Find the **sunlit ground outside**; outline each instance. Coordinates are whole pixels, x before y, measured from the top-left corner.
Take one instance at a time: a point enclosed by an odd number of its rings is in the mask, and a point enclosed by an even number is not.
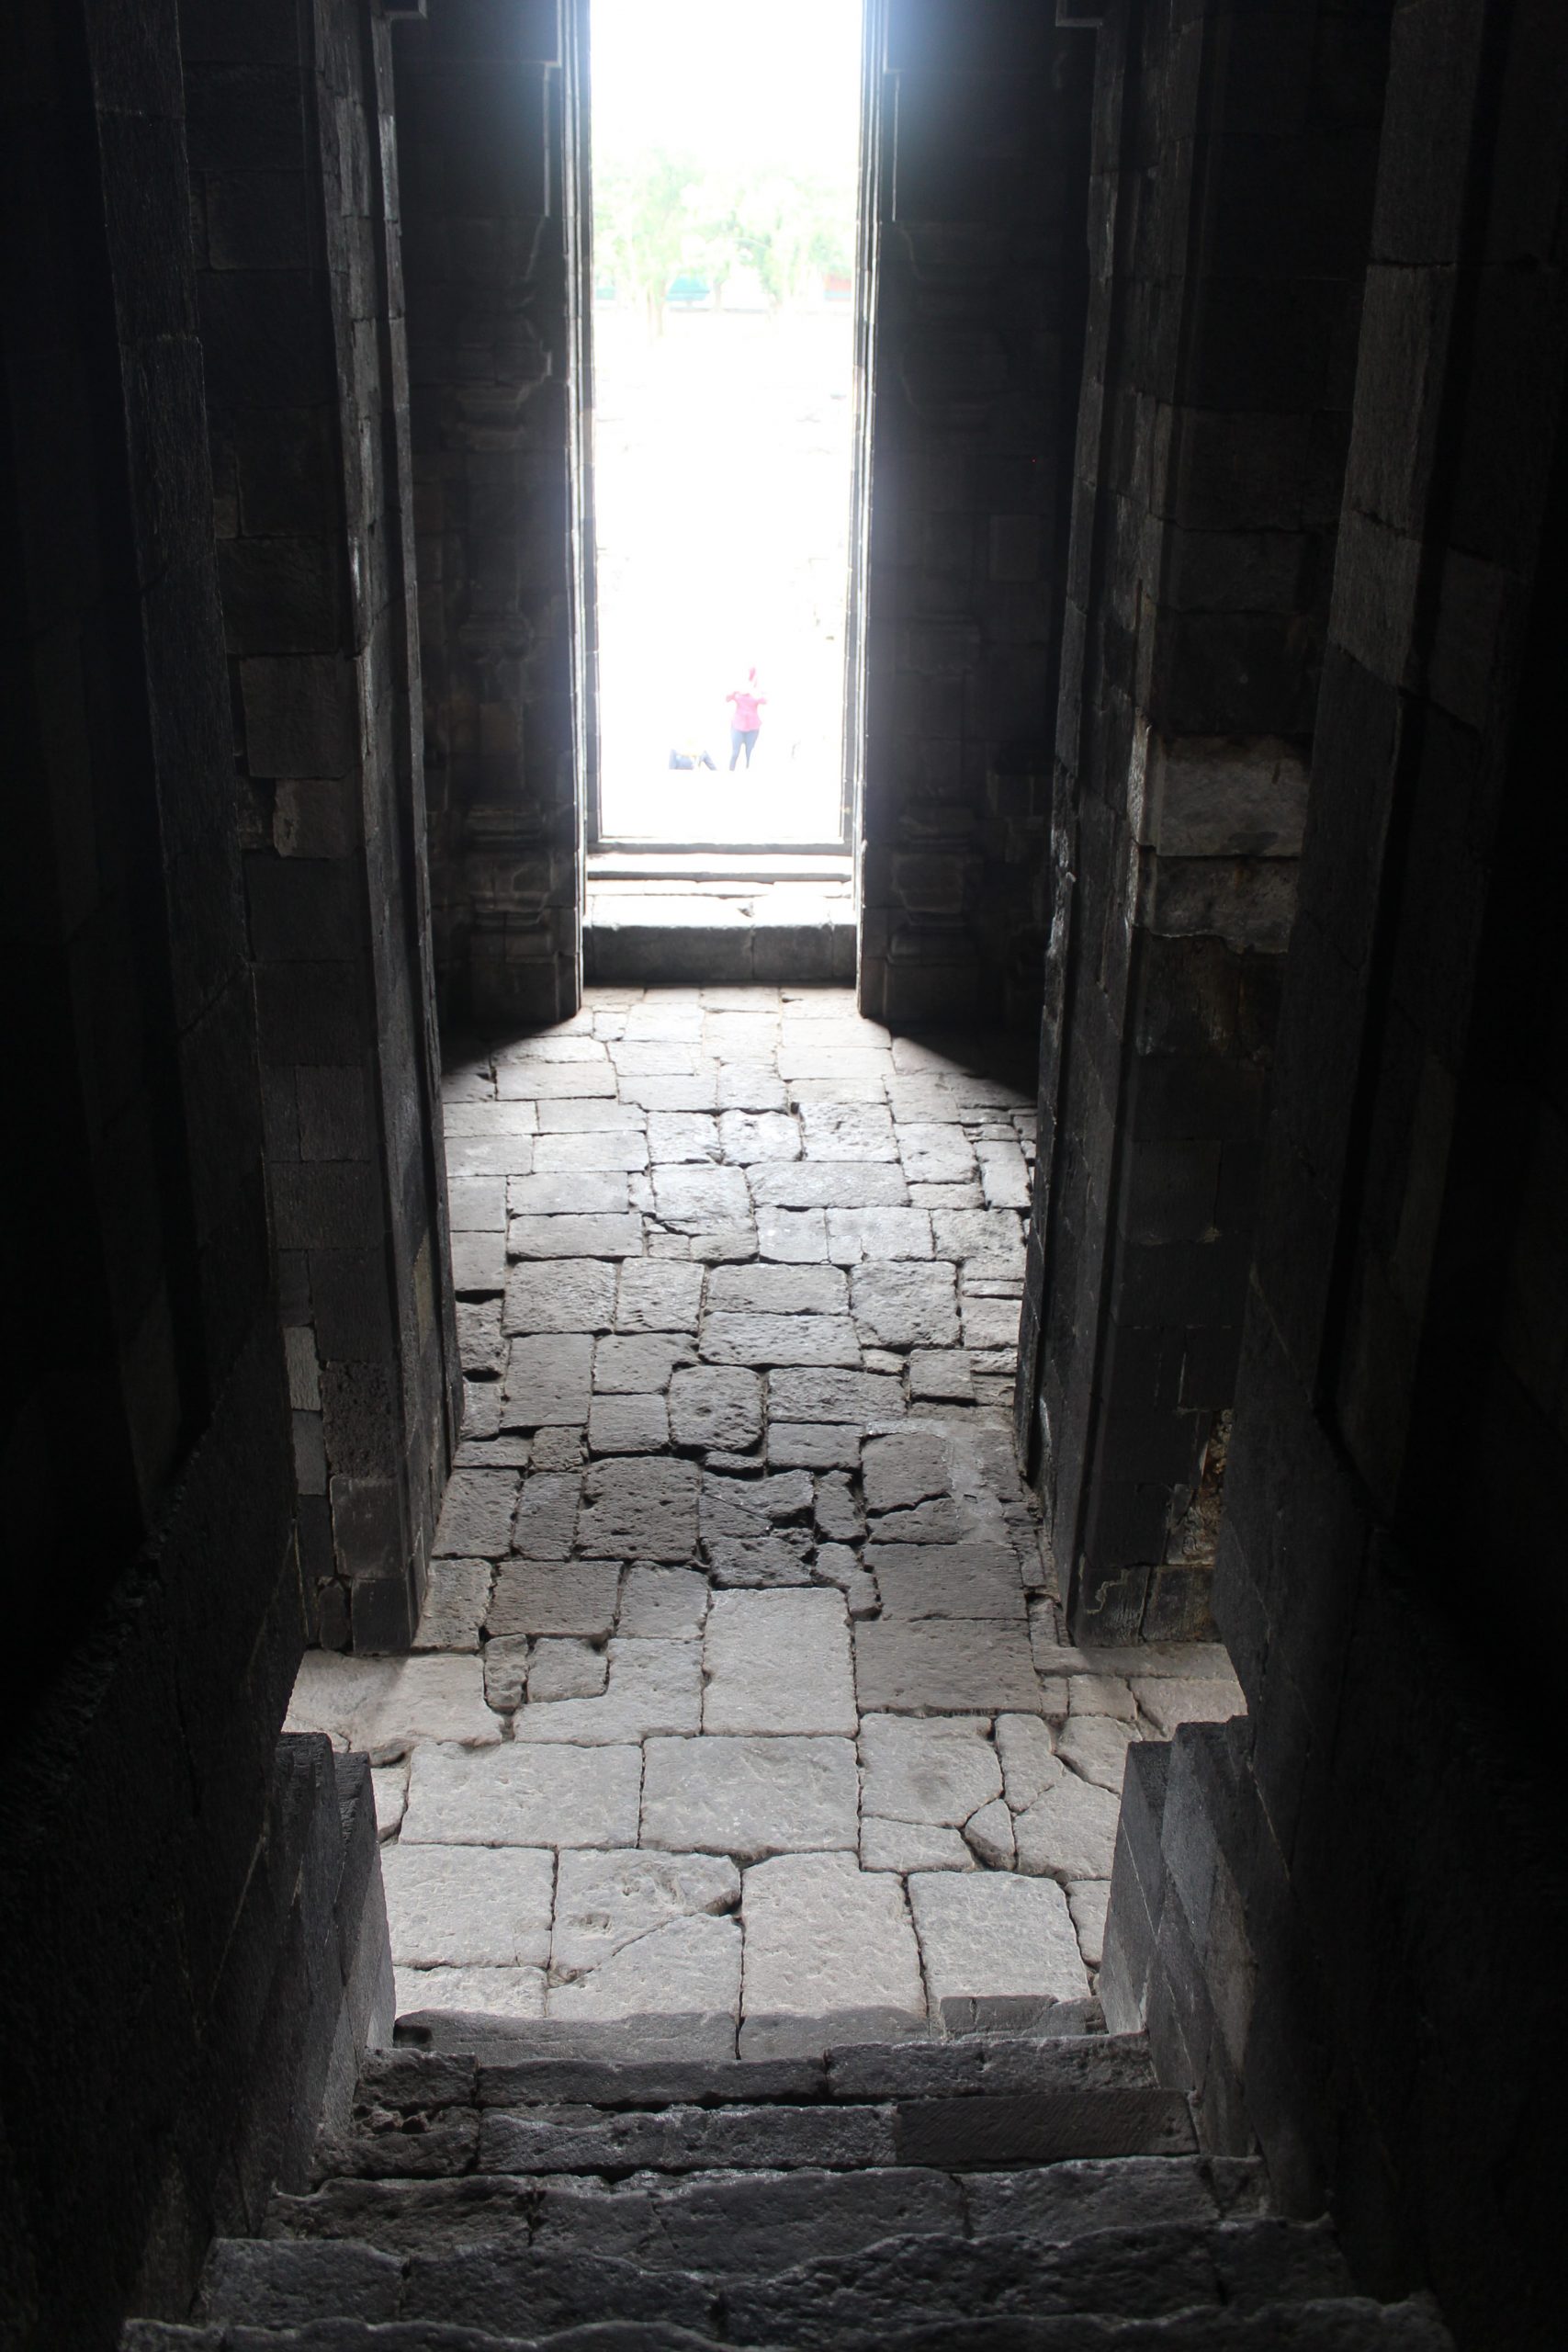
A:
[[[858,0],[592,0],[592,151],[594,210],[594,430],[603,838],[617,842],[717,845],[836,843],[840,837],[845,638],[853,419],[852,335],[861,15]],[[734,692],[761,696],[750,766],[742,749],[732,772]]]

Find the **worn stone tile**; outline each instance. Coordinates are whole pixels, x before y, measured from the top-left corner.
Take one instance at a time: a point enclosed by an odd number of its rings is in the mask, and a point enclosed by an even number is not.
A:
[[[446,1139],[488,1137],[503,1134],[530,1136],[536,1131],[538,1120],[535,1106],[529,1102],[503,1102],[494,1100],[477,1102],[443,1100],[443,1127]]]
[[[714,1113],[718,1106],[716,1073],[709,1069],[691,1075],[626,1075],[621,1079],[620,1092],[623,1102],[641,1105],[650,1115],[656,1113]]]
[[[791,1263],[809,1263],[825,1260],[828,1254],[828,1238],[825,1213],[819,1209],[794,1210],[761,1204],[757,1210],[756,1224],[759,1253],[764,1260]]]
[[[826,1368],[818,1370],[779,1370],[769,1374],[769,1415],[785,1420],[814,1419],[864,1425],[902,1419],[905,1408],[900,1383],[890,1377]]]
[[[899,1882],[886,1873],[863,1872],[851,1854],[785,1855],[754,1865],[745,1872],[741,1907],[745,1943],[739,2054],[748,2059],[815,2053],[835,2044],[891,2039],[924,2030],[926,2010],[918,1949]]]
[[[608,1330],[614,1316],[616,1287],[616,1268],[592,1259],[560,1261],[547,1266],[524,1265],[514,1266],[508,1276],[502,1327],[509,1334],[563,1333]]]
[[[479,1657],[446,1653],[388,1659],[360,1659],[318,1651],[305,1653],[294,1687],[285,1729],[325,1733],[338,1749],[363,1751],[376,1766],[390,1763],[423,1741],[444,1740],[477,1747],[500,1739],[502,1722],[485,1702],[481,1665]]]
[[[498,1379],[464,1379],[462,1436],[453,1466],[464,1468],[488,1466],[481,1452],[477,1451],[480,1442],[493,1439],[501,1428],[501,1386]],[[525,1449],[529,1442],[525,1438],[516,1441]]]
[[[1089,1671],[1070,1674],[1068,1684],[1069,1712],[1075,1714],[1109,1716],[1132,1724],[1137,1720],[1138,1701],[1132,1685],[1119,1675]]]
[[[959,1334],[953,1269],[944,1261],[874,1261],[855,1265],[851,1281],[852,1311],[862,1339],[895,1348],[947,1349],[956,1346]]]
[[[631,1848],[607,1852],[579,1849],[563,1854],[559,1862],[550,1957],[554,1973],[577,1976],[600,1968],[619,1951],[679,1919],[736,1911],[740,1896],[740,1873],[732,1860],[711,1852],[675,1851],[665,1854]]]
[[[694,1464],[648,1457],[626,1459],[607,1458],[592,1464],[584,1474],[578,1532],[580,1546],[596,1555],[676,1562],[690,1558],[696,1546],[699,1474]],[[674,1383],[671,1389],[671,1430],[679,1443],[674,1400]],[[697,1375],[678,1374],[676,1382]]]
[[[647,1114],[649,1151],[654,1163],[716,1163],[721,1157],[718,1125],[712,1113],[656,1112]]]
[[[992,1209],[1027,1210],[1031,1203],[1028,1171],[1022,1152],[1015,1139],[1007,1141],[983,1140],[975,1146],[986,1204]]]
[[[1002,1793],[1002,1768],[987,1735],[989,1726],[985,1717],[918,1717],[872,1714],[863,1718],[860,1735],[863,1812],[874,1816],[958,1827]]]
[[[556,1064],[535,1062],[497,1065],[498,1099],[538,1102],[572,1097],[613,1097],[616,1091],[615,1072],[607,1058],[592,1063]]]
[[[877,1512],[913,1509],[929,1498],[940,1498],[950,1492],[951,1472],[947,1445],[942,1432],[924,1423],[865,1441],[862,1459],[863,1481],[868,1509]]]
[[[708,1310],[773,1316],[796,1315],[843,1316],[849,1307],[850,1285],[844,1272],[825,1263],[783,1264],[719,1265],[707,1274],[705,1300]]]
[[[570,1023],[563,1023],[549,1032],[513,1041],[500,1047],[495,1057],[497,1069],[556,1065],[582,1064],[602,1067],[605,1061],[605,1047],[600,1041]]]
[[[853,1849],[856,1841],[858,1787],[853,1744],[846,1737],[780,1736],[714,1736],[705,1734],[700,1739],[650,1738],[645,1749],[641,1836],[646,1846],[719,1851],[748,1861],[778,1852]]]
[[[817,1159],[751,1167],[747,1175],[756,1204],[796,1209],[818,1207],[830,1212],[901,1205],[907,1202],[907,1189],[902,1171],[896,1161]]]
[[[1066,1894],[1073,1925],[1077,1937],[1081,1956],[1087,1967],[1097,1970],[1102,1963],[1106,1919],[1110,1895],[1110,1882],[1102,1880],[1079,1880],[1067,1884]]]
[[[1127,1748],[1139,1741],[1136,1726],[1105,1715],[1083,1714],[1071,1717],[1055,1741],[1058,1758],[1081,1777],[1121,1797]]]
[[[572,1099],[544,1102],[537,1106],[537,1124],[540,1134],[581,1134],[626,1131],[643,1126],[648,1115],[638,1105],[626,1104],[613,1097],[609,1099]],[[533,1106],[516,1105],[519,1110]]]
[[[513,1471],[456,1470],[449,1478],[435,1536],[434,1550],[438,1556],[497,1558],[507,1550],[522,1485],[521,1476]]]
[[[518,1337],[512,1341],[503,1393],[503,1411],[506,1423],[526,1430],[548,1426],[580,1426],[587,1420],[592,1390],[593,1340],[586,1335],[553,1333]]]
[[[520,2020],[536,2020],[544,2016],[546,1977],[543,1971],[533,1967],[439,1967],[394,1970],[395,2006],[400,2019],[428,2012],[462,2013]]]
[[[1169,1737],[1180,1724],[1222,1722],[1247,1712],[1245,1697],[1235,1676],[1229,1672],[1198,1678],[1136,1676],[1131,1686],[1140,1707],[1163,1736]]]
[[[1016,1839],[1011,1812],[1004,1801],[998,1799],[980,1808],[964,1824],[963,1833],[964,1839],[981,1862],[990,1869],[1012,1869],[1016,1860]]]
[[[812,1478],[804,1471],[796,1469],[761,1476],[717,1476],[711,1463],[705,1479],[701,1510],[703,1534],[762,1534],[774,1521],[807,1518],[812,1511],[814,1498]]]
[[[577,1259],[587,1256],[613,1259],[640,1256],[643,1246],[642,1217],[633,1210],[622,1216],[571,1215],[513,1217],[508,1227],[507,1248],[511,1255],[527,1260]]]
[[[857,1623],[854,1628],[856,1686],[863,1709],[914,1713],[1040,1712],[1040,1693],[1023,1627],[1002,1621],[964,1619],[906,1619]]]
[[[740,1225],[716,1227],[693,1235],[689,1240],[689,1252],[692,1258],[705,1265],[749,1260],[758,1254],[755,1225],[748,1222]]]
[[[518,1847],[492,1852],[479,1846],[405,1843],[390,1847],[381,1858],[393,1960],[399,1966],[544,1966],[549,1959],[556,1856],[548,1849]]]
[[[961,1126],[909,1120],[898,1115],[897,1130],[897,1148],[907,1179],[912,1184],[964,1184],[972,1181],[976,1169],[973,1149]]]
[[[701,1353],[705,1361],[726,1364],[859,1367],[862,1353],[854,1325],[845,1317],[807,1315],[763,1315],[709,1310],[705,1317],[701,1334]]]
[[[448,1184],[448,1213],[452,1232],[504,1230],[508,1179],[500,1174],[451,1179]]]
[[[532,1471],[525,1483],[513,1531],[513,1549],[531,1560],[556,1561],[566,1557],[574,1543],[581,1487],[581,1473],[574,1469],[559,1472]],[[580,1446],[580,1432],[563,1431],[575,1447]]]
[[[526,1686],[529,1642],[525,1634],[511,1634],[487,1640],[482,1654],[486,1702],[492,1708],[510,1714],[522,1702]]]
[[[814,1503],[815,1519],[819,1534],[830,1542],[854,1544],[862,1540],[865,1532],[863,1515],[846,1472],[827,1472],[817,1477]]]
[[[636,1843],[641,1778],[641,1752],[636,1746],[578,1746],[513,1742],[475,1753],[444,1746],[421,1747],[412,1756],[408,1809],[401,1832],[401,1843],[619,1848]]]
[[[547,2015],[553,2023],[591,2027],[601,2047],[604,2035],[619,2024],[634,2035],[627,2054],[647,2052],[665,2035],[674,2035],[683,2057],[725,2060],[733,2055],[741,1980],[741,1933],[735,1921],[723,1917],[688,1917],[671,1921],[615,1952],[592,1972],[564,1982],[551,1982],[547,1996]]]
[[[828,1255],[835,1264],[852,1266],[865,1260],[929,1259],[932,1254],[931,1219],[926,1211],[906,1207],[851,1207],[828,1210]]]
[[[616,1332],[695,1333],[704,1285],[704,1269],[696,1265],[632,1261],[620,1265],[614,1318]]]
[[[1019,1329],[1019,1308],[1011,1300],[973,1296],[966,1290],[959,1298],[964,1344],[972,1351],[1004,1351],[1016,1354]]]
[[[659,1041],[627,1038],[610,1044],[609,1056],[622,1077],[660,1076],[690,1076],[705,1064],[701,1061],[700,1041],[694,1038]]]
[[[408,1770],[407,1762],[400,1760],[391,1765],[374,1769],[371,1775],[373,1802],[377,1821],[378,1839],[383,1843],[396,1836],[401,1823],[406,1805]]]
[[[601,1697],[541,1701],[531,1660],[527,1702],[513,1720],[514,1741],[612,1745],[641,1740],[656,1733],[696,1732],[703,1712],[702,1659],[698,1644],[615,1636],[608,1645],[608,1685]]]
[[[707,1581],[699,1572],[674,1566],[654,1566],[637,1564],[627,1567],[622,1590],[618,1628],[622,1634],[687,1641],[700,1636],[706,1615],[709,1597]]]
[[[1057,1886],[994,1871],[912,1875],[908,1887],[932,2007],[950,2033],[1023,2027],[1038,2022],[1052,2002],[1085,1998],[1089,1989],[1065,1896]]]
[[[651,1396],[666,1390],[673,1369],[694,1359],[691,1340],[679,1333],[649,1333],[601,1338],[594,1353],[592,1379],[595,1394]]]
[[[442,1557],[432,1560],[413,1646],[416,1651],[476,1651],[495,1568],[491,1560]]]
[[[653,1170],[658,1216],[662,1223],[694,1238],[705,1237],[711,1231],[750,1223],[751,1204],[745,1174],[740,1169],[721,1166],[660,1165]]]
[[[1064,1769],[1055,1758],[1051,1735],[1045,1724],[1034,1715],[999,1714],[994,1724],[994,1738],[1002,1763],[1008,1804],[1015,1811],[1024,1811],[1061,1779]]]
[[[950,1870],[967,1871],[977,1867],[976,1859],[961,1832],[956,1828],[867,1815],[861,1821],[860,1857],[863,1869],[907,1873],[913,1871]]]
[[[579,1636],[546,1637],[535,1644],[528,1661],[527,1690],[530,1700],[546,1702],[598,1696],[606,1687],[608,1661],[604,1651]]]
[[[1024,1250],[1021,1221],[1012,1211],[986,1210],[973,1211],[932,1211],[931,1220],[934,1252],[963,1262],[966,1268],[980,1268],[1022,1279]]]
[[[762,1384],[756,1373],[739,1368],[703,1365],[676,1371],[670,1386],[669,1409],[672,1442],[679,1445],[742,1451],[757,1443],[763,1430]]]
[[[498,1375],[504,1370],[505,1347],[501,1329],[501,1300],[491,1298],[480,1301],[459,1299],[454,1303],[460,1357],[467,1375],[478,1373]],[[316,1408],[298,1408],[301,1409],[320,1409]]]
[[[531,1459],[534,1468],[540,1472],[576,1472],[583,1459],[583,1431],[580,1429],[561,1425],[540,1430],[530,1439],[522,1442],[531,1445]]]
[[[722,1113],[718,1125],[724,1157],[728,1163],[745,1167],[755,1163],[795,1160],[801,1156],[802,1137],[795,1118],[779,1111],[754,1112],[729,1108]]]
[[[979,1542],[950,1544],[877,1544],[873,1561],[888,1621],[953,1619],[1011,1621],[1023,1637],[1026,1631],[1026,1598],[1013,1554],[1000,1546]]]
[[[1111,1793],[1064,1770],[1059,1779],[1029,1807],[1015,1817],[1019,1871],[1062,1880],[1111,1877],[1120,1803]]]
[[[938,1184],[911,1182],[908,1189],[909,1205],[928,1210],[978,1210],[984,1206],[983,1195],[977,1184]]]
[[[590,1451],[597,1455],[660,1453],[669,1442],[668,1413],[664,1396],[612,1395],[594,1398],[589,1416],[588,1430]]]
[[[976,1394],[971,1361],[966,1351],[956,1349],[942,1351],[914,1349],[908,1360],[909,1394],[913,1401],[971,1401]]]
[[[894,1161],[898,1153],[891,1117],[884,1102],[836,1102],[807,1100],[801,1102],[800,1118],[807,1156],[816,1159],[843,1162],[857,1160]]]
[[[625,1170],[602,1169],[512,1177],[508,1179],[508,1206],[511,1216],[571,1214],[625,1214],[628,1207],[628,1182]]]
[[[858,1728],[848,1621],[843,1597],[837,1590],[815,1588],[776,1591],[721,1592],[714,1596],[704,1637],[704,1665],[707,1679],[703,1703],[703,1728],[711,1733],[850,1733]]]
[[[502,1564],[490,1607],[488,1624],[491,1634],[574,1634],[592,1638],[608,1635],[615,1623],[620,1578],[619,1564],[612,1560],[581,1560],[552,1563],[515,1560]]]
[[[854,1549],[845,1544],[819,1543],[811,1571],[814,1581],[834,1584],[844,1595],[850,1616],[853,1621],[876,1613],[881,1604],[874,1576],[862,1566]]]
[[[774,1419],[769,1427],[767,1450],[770,1465],[778,1468],[799,1466],[816,1470],[853,1470],[859,1464],[862,1442],[859,1425],[814,1422],[789,1422]]]
[[[789,1107],[788,1092],[772,1060],[764,1058],[752,1061],[721,1063],[716,1072],[715,1096],[719,1111],[738,1110],[759,1114],[784,1114]]]

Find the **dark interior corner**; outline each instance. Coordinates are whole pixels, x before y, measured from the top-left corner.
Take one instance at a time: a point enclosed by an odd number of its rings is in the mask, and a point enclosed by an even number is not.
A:
[[[392,1959],[367,1758],[282,1726],[308,1649],[372,1663],[414,1648],[465,1420],[460,1329],[481,1296],[449,1214],[441,1063],[569,1023],[584,1003],[584,776],[592,730],[579,68],[590,0],[51,0],[17,22],[3,109],[5,689],[12,778],[2,931],[17,1082],[5,1159],[8,1615],[0,1845],[8,1997],[0,2035],[0,2346],[135,2352],[525,2352],[610,2319],[628,2346],[994,2342],[1545,2352],[1563,2340],[1561,1980],[1568,1924],[1554,1709],[1568,1487],[1568,988],[1562,957],[1563,543],[1568,527],[1568,11],[1526,0],[868,0],[863,552],[853,587],[854,977],[861,1016],[1038,1091],[1012,1435],[1059,1577],[1059,1653],[1127,1679],[1165,1645],[1224,1642],[1247,1712],[1130,1748],[1095,1997],[1025,2061],[969,2039],[764,2079],[649,2051],[606,2079],[498,2045],[393,2042]],[[625,2139],[750,2101],[833,2119],[830,2154],[641,2154],[583,2157],[594,2197],[714,2166],[737,2201],[615,2240],[572,2239],[507,2130],[611,2109]],[[792,2168],[884,2218],[777,2255],[746,2179]],[[1205,2216],[1130,2203],[1105,2167],[1173,2157]],[[786,983],[819,948],[782,938],[707,979]],[[957,2180],[1004,2217],[964,2234]]]

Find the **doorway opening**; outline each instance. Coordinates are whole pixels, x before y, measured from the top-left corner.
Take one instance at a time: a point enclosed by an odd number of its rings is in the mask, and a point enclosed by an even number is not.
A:
[[[783,911],[794,930],[838,920],[852,963],[855,752],[857,486],[863,482],[869,279],[863,187],[863,7],[852,0],[590,0],[582,208],[589,240],[579,283],[592,387],[582,452],[582,507],[590,580],[586,835],[590,967],[604,979],[609,931],[705,927],[700,899],[727,932]],[[841,944],[832,969],[766,977],[847,978]]]

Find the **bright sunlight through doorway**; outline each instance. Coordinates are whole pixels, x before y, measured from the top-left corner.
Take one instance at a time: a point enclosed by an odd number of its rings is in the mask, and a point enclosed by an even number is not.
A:
[[[599,679],[600,841],[641,848],[839,847],[844,842],[843,720],[854,419],[853,361],[862,8],[858,0],[592,0],[591,122],[594,379],[593,447]]]

